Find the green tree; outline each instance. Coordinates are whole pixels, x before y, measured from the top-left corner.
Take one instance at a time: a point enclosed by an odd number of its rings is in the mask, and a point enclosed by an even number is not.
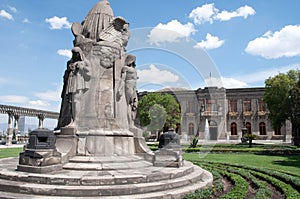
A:
[[[278,75],[269,78],[265,81],[266,91],[263,98],[267,105],[270,112],[269,116],[271,121],[274,128],[280,128],[284,125],[286,120],[290,120],[292,124],[292,128],[293,140],[295,145],[299,145],[299,131],[300,123],[299,119],[300,115],[300,104],[299,100],[300,90],[300,71],[291,70],[285,74],[280,72]]]
[[[149,93],[141,98],[138,103],[138,118],[139,116],[141,126],[148,126],[151,122],[150,111],[151,109],[154,113],[154,110],[159,111],[158,105],[162,106],[164,109],[166,113],[165,117],[164,126],[169,126],[170,124],[175,125],[176,123],[180,123],[181,117],[179,104],[173,96],[169,94],[153,93]]]
[[[149,114],[151,122],[150,123],[148,126],[148,130],[155,131],[161,130],[164,125],[166,120],[167,114],[166,110],[165,109],[162,105],[158,104],[154,104],[149,110]]]

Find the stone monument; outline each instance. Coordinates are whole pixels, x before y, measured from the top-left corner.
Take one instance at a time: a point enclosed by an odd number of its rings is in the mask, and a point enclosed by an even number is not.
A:
[[[72,59],[68,61],[64,76],[64,84],[61,96],[62,100],[60,115],[57,128],[58,132],[57,146],[59,151],[69,156],[76,155],[132,155],[138,152],[143,153],[147,151],[136,151],[135,145],[144,145],[140,143],[141,139],[136,139],[137,143],[134,143],[134,137],[138,137],[138,130],[134,125],[135,113],[137,106],[136,84],[137,78],[135,67],[136,56],[126,53],[126,46],[130,36],[129,23],[122,17],[115,17],[111,8],[107,1],[101,1],[94,6],[81,23],[74,22],[71,29],[74,36],[74,47],[72,50]],[[66,139],[63,135],[77,135],[79,141],[73,140],[72,148],[67,149],[63,146]],[[64,162],[69,158],[63,157]]]
[[[19,158],[0,159],[0,189],[1,197],[8,198],[50,198],[75,197],[136,198],[181,198],[186,194],[211,185],[213,179],[210,173],[187,161],[183,163],[179,140],[172,134],[166,134],[164,145],[168,145],[167,149],[162,148],[154,154],[148,147],[143,137],[140,129],[136,127],[134,122],[136,113],[138,100],[136,90],[137,75],[135,67],[136,63],[136,56],[126,53],[126,48],[130,35],[128,22],[123,17],[115,17],[108,1],[102,0],[93,7],[82,22],[72,24],[72,31],[75,37],[72,52],[72,57],[67,63],[63,79],[62,101],[57,128],[53,131],[45,129],[38,129],[31,134],[29,143],[21,154]],[[18,163],[17,170],[14,168]]]

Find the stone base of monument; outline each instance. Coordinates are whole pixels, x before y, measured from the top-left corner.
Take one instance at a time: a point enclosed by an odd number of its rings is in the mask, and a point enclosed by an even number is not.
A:
[[[17,168],[20,171],[30,172],[37,173],[44,173],[54,171],[61,170],[62,166],[61,161],[61,153],[56,150],[55,145],[55,137],[52,130],[47,129],[36,129],[30,133],[29,142],[25,147],[24,152],[20,153],[19,160],[19,164]]]
[[[159,150],[155,152],[154,161],[154,166],[167,167],[179,167],[183,166],[184,161],[183,160],[182,151],[180,143],[180,136],[175,133],[173,129],[168,130],[170,131],[164,133],[160,136],[159,143]]]
[[[171,149],[166,148],[162,148],[155,152],[154,165],[154,166],[165,167],[179,167],[183,166],[184,162],[181,150]]]
[[[36,166],[24,165],[20,165],[20,163],[17,167],[17,170],[20,171],[32,173],[48,173],[54,171],[58,171],[62,169],[62,164],[58,164],[45,166]]]
[[[55,144],[56,148],[61,154],[62,163],[64,163],[68,162],[70,158],[75,156],[77,152],[78,138],[78,137],[76,134],[76,129],[71,127],[63,127],[60,129],[60,133],[57,133],[56,136],[56,142]]]
[[[62,170],[58,172],[56,171],[45,174],[41,173],[28,173],[15,170],[15,166],[18,162],[18,158],[12,158],[0,159],[0,195],[4,198],[21,198],[25,199],[38,198],[65,198],[102,198],[106,199],[121,198],[131,199],[140,198],[182,198],[187,194],[207,187],[212,185],[213,178],[211,173],[187,161],[183,166],[178,168],[166,167],[155,167],[150,163],[139,156],[133,155],[128,156],[76,156],[70,159],[68,163],[64,164]]]
[[[78,136],[78,140],[77,155],[88,156],[98,156],[96,155],[112,156],[119,155],[117,156],[127,155],[131,155],[135,154],[134,142],[133,133],[127,130],[113,130],[100,129],[96,130],[85,131],[79,131],[76,133]]]

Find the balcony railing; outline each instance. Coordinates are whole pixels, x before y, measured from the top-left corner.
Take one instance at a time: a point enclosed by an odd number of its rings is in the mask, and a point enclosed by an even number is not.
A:
[[[238,112],[234,112],[230,111],[229,114],[230,117],[237,117],[239,113]]]
[[[252,116],[253,114],[253,112],[251,111],[244,111],[243,114],[243,116],[247,117],[248,116]]]

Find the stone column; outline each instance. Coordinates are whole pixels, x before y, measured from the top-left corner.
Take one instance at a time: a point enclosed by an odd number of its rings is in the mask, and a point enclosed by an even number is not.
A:
[[[13,116],[13,112],[9,111],[7,112],[8,116],[8,125],[7,132],[6,141],[6,145],[11,145],[12,143],[12,134],[13,130],[12,128]]]
[[[43,123],[45,116],[41,114],[39,115],[38,116],[39,122],[38,127],[39,129],[43,128]]]
[[[12,140],[17,140],[18,126],[19,115],[14,115],[14,126]]]

